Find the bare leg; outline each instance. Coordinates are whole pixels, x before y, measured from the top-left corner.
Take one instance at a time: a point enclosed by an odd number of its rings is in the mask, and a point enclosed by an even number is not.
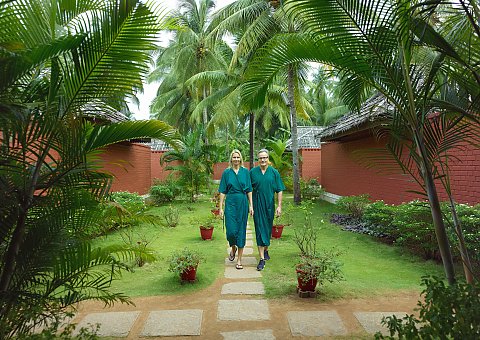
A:
[[[264,253],[265,247],[263,246],[258,246],[258,248],[260,259],[264,259]]]
[[[238,252],[237,265],[242,265],[242,260],[243,252],[244,248],[238,248]]]

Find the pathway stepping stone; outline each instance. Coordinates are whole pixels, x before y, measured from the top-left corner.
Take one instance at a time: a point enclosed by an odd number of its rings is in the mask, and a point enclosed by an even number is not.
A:
[[[78,335],[80,329],[84,327],[89,328],[89,325],[94,325],[99,324],[100,327],[97,333],[98,336],[127,337],[134,323],[140,314],[139,310],[134,312],[113,312],[91,313],[85,316],[77,325],[73,335]]]
[[[255,266],[258,264],[258,260],[254,257],[248,256],[243,256],[242,259],[242,264],[244,267],[247,266]],[[235,259],[234,261],[229,261],[228,258],[225,258],[225,264],[226,266],[235,267],[236,263],[237,263]]]
[[[245,267],[241,270],[239,270],[234,267],[225,267],[224,278],[235,279],[257,278],[262,277],[261,272],[256,270],[256,268],[243,266]]]
[[[367,333],[374,334],[379,331],[385,335],[389,335],[387,327],[383,326],[381,323],[382,318],[386,316],[390,316],[394,315],[398,318],[403,318],[408,313],[404,312],[354,312],[354,315],[359,322]]]
[[[273,336],[273,331],[269,329],[265,330],[245,331],[225,332],[219,333],[223,336],[224,340],[249,340],[253,339],[272,340],[276,339],[274,335]]]
[[[246,247],[253,247],[253,241],[251,240],[246,240]]]
[[[252,300],[244,299],[240,300],[219,300],[218,305],[217,320],[238,321],[259,321],[270,320],[270,315],[267,300]]]
[[[253,240],[253,238],[252,234],[247,234],[246,236],[246,240]]]
[[[252,255],[253,253],[253,248],[247,247],[245,247],[243,252],[243,256],[248,255]],[[228,247],[227,250],[227,254],[230,254],[231,250],[231,247]]]
[[[265,294],[265,289],[263,283],[259,282],[235,282],[229,283],[223,285],[221,293],[223,295],[231,294],[242,295],[253,295],[257,294],[260,295]]]
[[[347,335],[346,329],[339,315],[334,311],[300,311],[298,312],[287,312],[287,317],[290,329],[293,336],[314,336],[337,335]]]
[[[168,336],[185,336],[200,335],[202,322],[203,310],[198,310],[194,309],[192,310],[170,310],[154,311],[150,312],[143,329],[141,335],[145,337]]]

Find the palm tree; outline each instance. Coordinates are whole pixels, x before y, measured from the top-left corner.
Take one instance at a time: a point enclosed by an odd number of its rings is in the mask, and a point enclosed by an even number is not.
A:
[[[113,177],[102,170],[98,155],[104,147],[116,142],[143,137],[159,138],[175,146],[181,146],[178,135],[168,124],[157,121],[122,122],[111,124],[107,122],[122,116],[117,113],[127,96],[132,94],[145,77],[150,53],[154,48],[155,37],[162,24],[151,8],[138,1],[76,1],[76,7],[65,1],[19,0],[0,3],[0,78],[0,194],[3,198],[0,202],[0,339],[29,334],[38,323],[58,317],[70,307],[82,300],[97,299],[109,304],[116,301],[129,302],[123,293],[114,293],[109,290],[110,283],[125,266],[121,262],[128,254],[120,249],[95,249],[81,237],[82,230],[95,223],[97,206],[109,189]],[[91,120],[108,124],[91,124]]]
[[[241,35],[231,65],[232,68],[241,58],[246,58],[248,63],[254,52],[276,33],[298,30],[299,26],[287,17],[279,1],[267,0],[237,0],[216,13],[213,20],[214,32],[220,35],[228,32]],[[289,109],[290,126],[292,138],[294,201],[297,205],[301,202],[298,154],[297,114],[307,117],[305,105],[306,101],[302,99],[305,80],[305,64],[293,63],[285,67],[283,78],[288,84],[285,93],[286,103]],[[267,98],[265,96],[250,106],[251,116],[250,120],[252,135],[250,140],[251,152],[251,158],[253,158],[253,133],[254,115],[252,111],[265,105]]]
[[[425,191],[430,203],[437,239],[447,278],[451,284],[455,281],[452,258],[443,222],[434,178],[441,160],[436,155],[453,147],[467,136],[472,137],[475,127],[465,123],[465,118],[478,120],[472,112],[478,112],[479,85],[478,66],[480,60],[478,50],[472,49],[479,41],[477,21],[471,19],[469,28],[471,40],[464,40],[454,47],[429,24],[430,15],[438,3],[432,4],[426,2],[370,0],[366,1],[326,1],[304,0],[300,1],[287,1],[286,11],[302,22],[308,34],[293,34],[277,35],[255,57],[248,72],[249,82],[245,87],[247,95],[261,99],[269,80],[283,67],[294,61],[309,60],[331,65],[340,70],[348,82],[343,95],[344,102],[352,108],[358,107],[372,88],[382,94],[392,107],[391,139],[387,147],[404,171],[416,178]],[[448,129],[440,132],[430,120],[432,112],[438,112],[448,124]],[[443,133],[445,137],[443,144],[436,145],[434,137]],[[458,13],[462,7],[450,6],[449,10]]]
[[[160,49],[157,61],[157,67],[150,76],[150,81],[160,81],[158,93],[151,106],[152,114],[159,119],[163,119],[172,124],[178,124],[181,132],[188,132],[193,127],[199,124],[207,126],[211,117],[206,106],[201,110],[194,110],[206,97],[213,93],[215,89],[209,83],[205,83],[200,87],[186,85],[187,80],[199,73],[207,71],[215,71],[224,68],[230,59],[228,55],[229,47],[223,42],[208,38],[211,32],[210,16],[215,4],[214,0],[202,0],[198,3],[194,0],[179,0],[179,9],[174,11],[169,18],[176,23],[176,28],[173,32],[174,36],[168,47]]]

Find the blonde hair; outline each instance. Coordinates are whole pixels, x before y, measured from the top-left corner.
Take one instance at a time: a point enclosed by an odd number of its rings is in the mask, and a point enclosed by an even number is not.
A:
[[[229,167],[231,168],[233,167],[232,158],[234,153],[238,153],[240,157],[240,166],[242,167],[244,166],[243,157],[241,153],[238,149],[234,149],[231,153],[230,155],[229,162]]]

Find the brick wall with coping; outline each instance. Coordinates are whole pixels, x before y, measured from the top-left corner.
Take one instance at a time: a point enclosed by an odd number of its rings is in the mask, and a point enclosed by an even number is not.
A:
[[[327,192],[342,196],[356,195],[367,193],[375,200],[381,199],[390,204],[398,204],[422,197],[410,190],[420,190],[419,186],[412,180],[410,176],[401,174],[399,169],[395,172],[387,171],[379,174],[378,169],[368,169],[362,160],[361,150],[383,147],[387,141],[383,140],[377,141],[372,137],[346,142],[327,143],[322,145],[322,162],[321,183]],[[461,150],[455,150],[449,166],[451,170],[451,183],[455,200],[461,203],[478,204],[480,199],[480,150],[470,146],[466,146]],[[446,199],[446,193],[437,182],[437,187],[441,201]]]

